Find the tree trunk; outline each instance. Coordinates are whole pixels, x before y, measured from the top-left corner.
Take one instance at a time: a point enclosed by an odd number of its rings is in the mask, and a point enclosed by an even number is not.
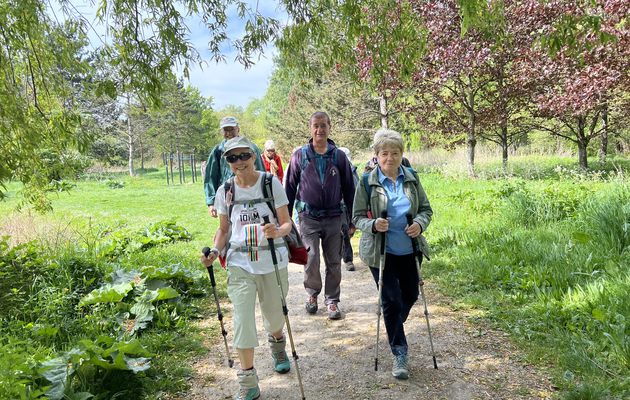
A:
[[[503,77],[504,70],[500,68],[497,80],[498,92],[501,94],[499,99],[500,121],[500,133],[502,152],[502,163],[503,173],[507,172],[508,160],[508,149],[509,145],[508,140],[508,119],[506,101],[504,96],[504,92]]]
[[[587,149],[589,140],[586,136],[585,132],[586,128],[586,117],[578,117],[577,135],[578,155],[578,161],[579,167],[583,170],[588,170]]]
[[[389,128],[388,119],[388,104],[386,94],[382,93],[379,99],[379,111],[381,122],[381,127],[387,129]]]
[[[467,144],[467,160],[468,174],[471,178],[476,176],[474,168],[475,149],[476,143],[476,138],[475,140],[474,136],[468,135]]]
[[[142,139],[140,139],[139,144],[140,148],[141,166],[141,170],[144,174],[144,168],[145,170],[144,163],[144,150],[143,143]]]
[[[508,152],[509,148],[507,138],[507,128],[508,127],[505,126],[501,127],[501,135],[502,135],[501,139],[502,155],[502,167],[504,172],[507,172],[508,162]]]
[[[476,137],[475,133],[476,125],[474,95],[472,79],[469,75],[469,91],[468,95],[469,101],[468,107],[469,119],[469,123],[467,135],[467,159],[468,175],[471,177],[475,177],[474,162],[475,155]]]
[[[130,104],[130,97],[128,94],[127,101],[127,124],[128,146],[128,168],[130,176],[134,176],[134,166],[133,162],[134,148],[134,140],[132,130],[131,119],[130,115],[131,111]]]
[[[608,145],[608,107],[606,103],[602,112],[602,124],[603,124],[602,128],[601,141],[599,153],[599,160],[602,164],[606,161]]]

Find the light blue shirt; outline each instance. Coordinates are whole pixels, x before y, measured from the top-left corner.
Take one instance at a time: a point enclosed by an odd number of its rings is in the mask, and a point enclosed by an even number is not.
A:
[[[406,215],[409,211],[411,204],[404,192],[403,188],[404,184],[404,174],[401,166],[395,182],[384,175],[378,166],[378,180],[384,189],[388,199],[387,212],[389,223],[389,229],[386,235],[386,251],[391,254],[398,255],[407,255],[413,253],[413,250],[410,237],[405,232],[407,225]]]

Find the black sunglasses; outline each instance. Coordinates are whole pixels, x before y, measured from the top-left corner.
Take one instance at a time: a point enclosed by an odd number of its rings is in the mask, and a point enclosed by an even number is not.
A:
[[[230,163],[234,163],[238,160],[246,161],[252,158],[253,154],[251,152],[247,152],[245,153],[235,154],[229,155],[225,157],[227,162]]]

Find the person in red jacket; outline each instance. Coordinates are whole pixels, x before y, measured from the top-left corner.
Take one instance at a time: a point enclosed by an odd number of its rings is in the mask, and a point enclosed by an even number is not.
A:
[[[266,171],[274,175],[282,182],[284,173],[281,159],[276,152],[275,147],[275,143],[271,140],[267,140],[264,145],[264,151],[262,155],[263,163]]]

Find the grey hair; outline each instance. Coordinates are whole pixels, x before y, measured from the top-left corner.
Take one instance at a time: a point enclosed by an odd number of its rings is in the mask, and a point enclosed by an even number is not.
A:
[[[372,147],[376,155],[377,154],[386,147],[390,147],[397,148],[402,154],[404,149],[404,143],[401,134],[396,131],[388,129],[382,128],[375,133],[373,140]]]

